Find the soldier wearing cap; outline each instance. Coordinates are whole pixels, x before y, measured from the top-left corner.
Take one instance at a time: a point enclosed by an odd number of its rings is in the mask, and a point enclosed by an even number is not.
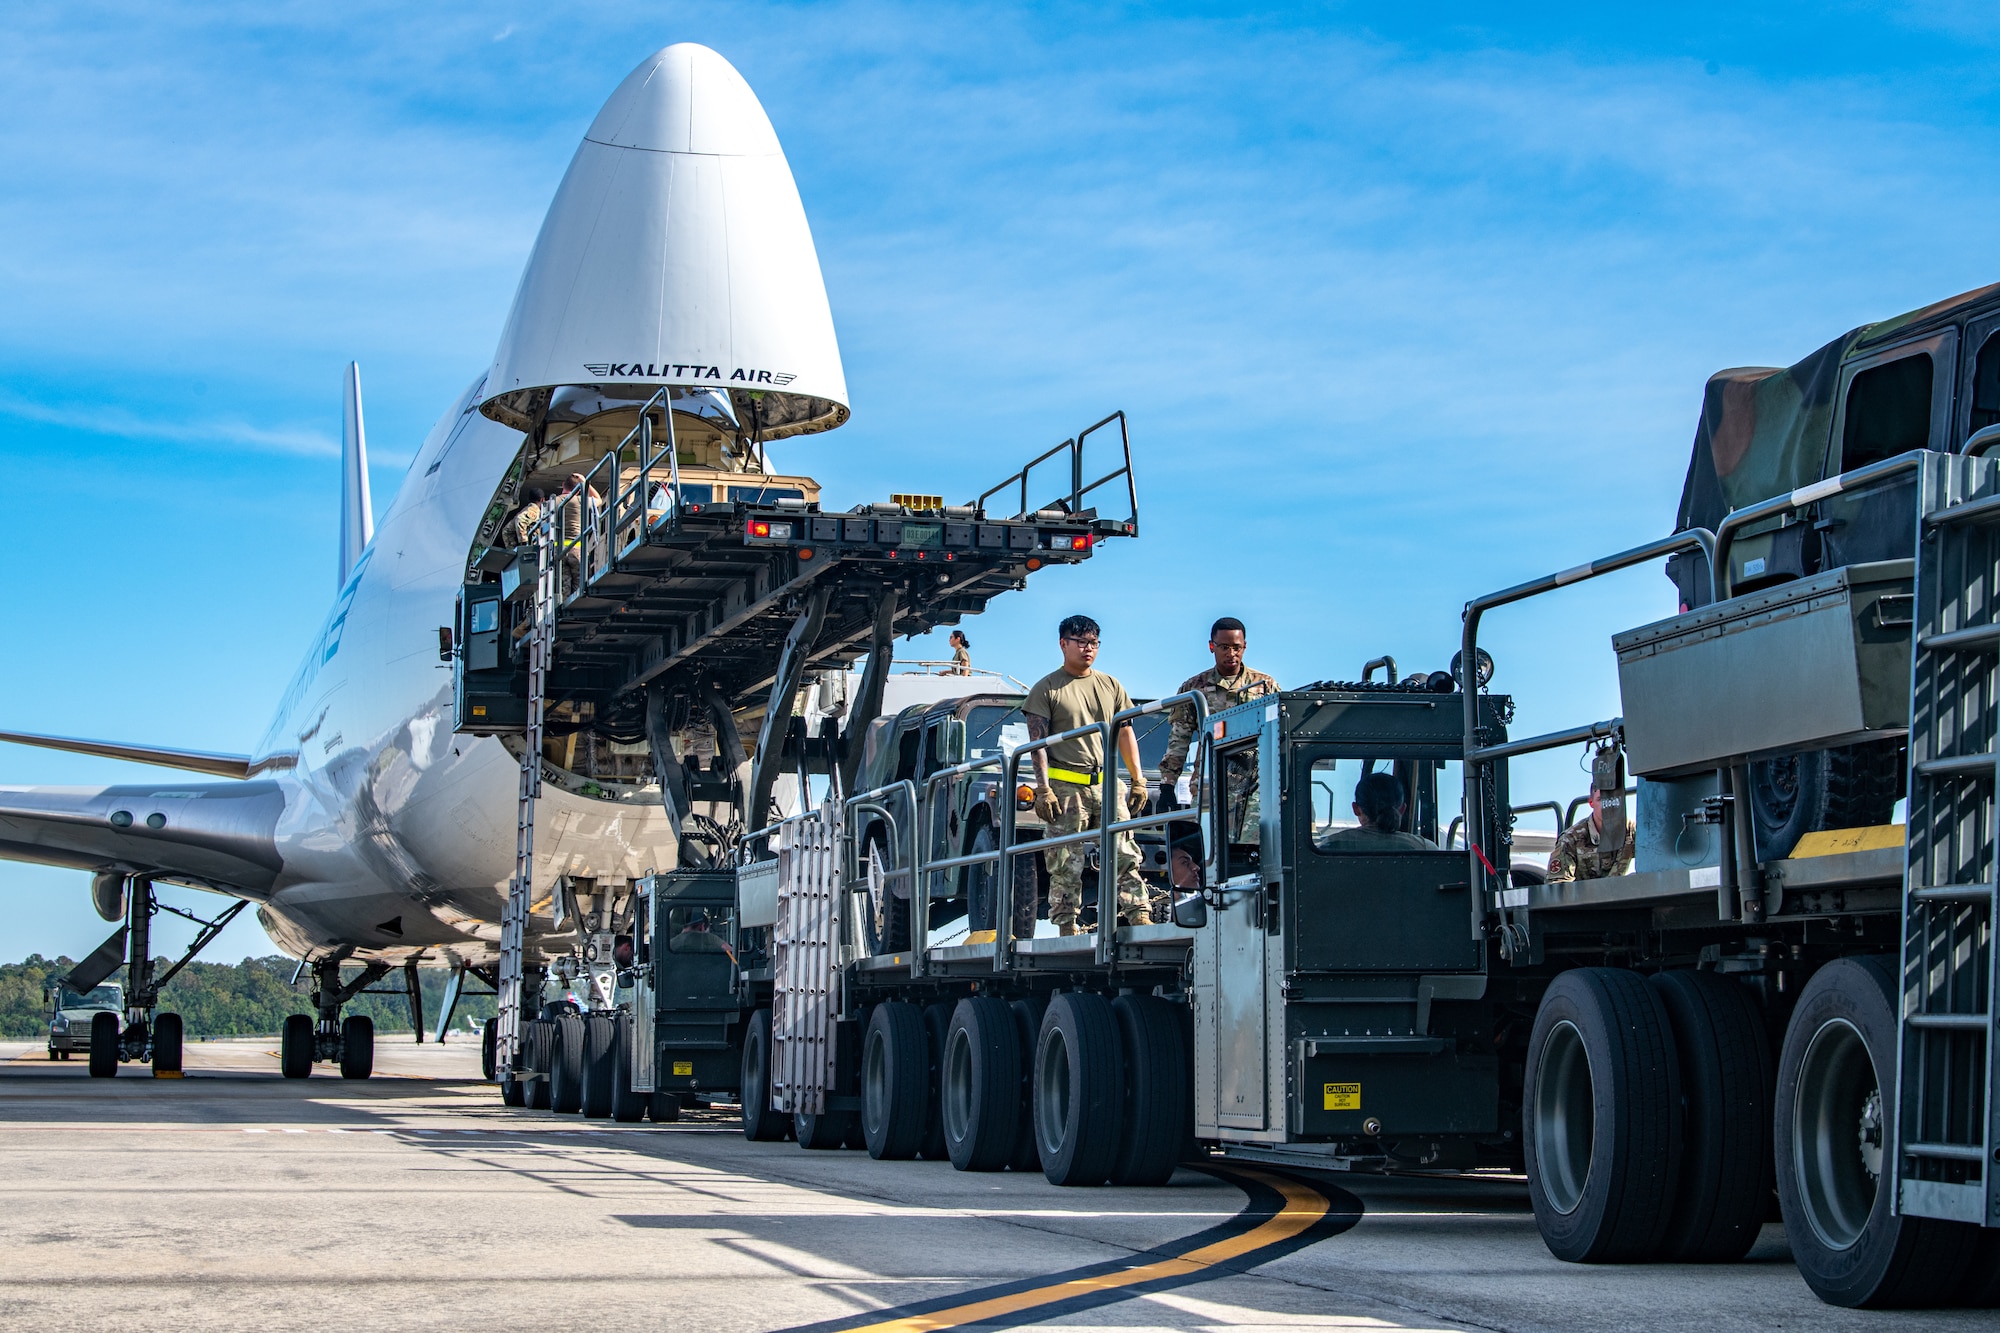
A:
[[[1111,782],[1112,811],[1103,810],[1103,770],[1107,761],[1101,734],[1084,734],[1033,751],[1036,803],[1053,837],[1099,827],[1106,816],[1115,819],[1121,803],[1133,816],[1144,810],[1150,798],[1130,723],[1119,723],[1114,742],[1131,782]],[[1072,615],[1058,626],[1063,665],[1034,684],[1021,708],[1032,740],[1106,722],[1133,703],[1119,681],[1092,668],[1100,645],[1101,627],[1088,616]],[[1077,841],[1044,852],[1050,876],[1048,917],[1062,935],[1074,935],[1081,905],[1085,844]],[[1148,888],[1138,874],[1138,850],[1129,832],[1115,838],[1118,913],[1130,925],[1150,924]]]
[[[1274,678],[1244,665],[1247,638],[1242,620],[1225,616],[1213,622],[1208,644],[1215,665],[1183,681],[1175,693],[1202,693],[1211,714],[1253,699],[1278,693],[1281,687]],[[1163,790],[1171,789],[1180,777],[1193,736],[1195,717],[1193,708],[1185,706],[1174,709],[1168,748],[1158,770]]]

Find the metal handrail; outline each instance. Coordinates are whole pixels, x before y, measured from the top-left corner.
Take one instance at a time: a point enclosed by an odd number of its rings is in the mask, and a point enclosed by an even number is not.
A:
[[[1463,744],[1464,810],[1470,895],[1470,929],[1473,940],[1485,939],[1485,916],[1494,891],[1482,846],[1488,834],[1481,821],[1489,765],[1510,755],[1577,742],[1577,733],[1592,733],[1604,723],[1487,747],[1480,746],[1477,633],[1483,615],[1487,611],[1692,548],[1701,550],[1710,560],[1711,573],[1717,566],[1718,538],[1706,529],[1693,528],[1605,557],[1472,599],[1465,604],[1458,685],[1463,699]],[[1518,925],[1510,917],[1502,951],[1511,959]]]
[[[582,494],[572,501],[576,488],[565,492],[556,509],[576,502],[583,506],[577,543],[579,560],[577,587],[570,592],[572,597],[613,565],[618,534],[636,521],[641,534],[666,522],[670,531],[678,531],[681,509],[677,438],[673,422],[672,386],[662,386],[639,408],[639,422],[584,474]],[[648,521],[654,476],[664,453],[668,471],[668,502],[657,520]],[[657,407],[663,408],[666,447],[657,447],[651,412]],[[637,443],[629,482],[624,471],[625,450]],[[598,487],[599,474],[608,472],[608,484]]]
[[[1034,469],[1067,450],[1069,454],[1069,492],[1057,499],[1067,504],[1071,513],[1079,513],[1086,508],[1084,497],[1121,477],[1125,478],[1129,513],[1127,530],[1131,536],[1138,533],[1138,504],[1132,467],[1128,424],[1122,411],[1113,413],[1033,459],[1017,471],[980,494],[970,507],[983,512],[988,499],[1017,485],[1019,489],[1019,508],[1014,518],[1025,518],[1030,514],[1029,487]],[[1083,479],[1083,448],[1089,436],[1115,422],[1118,426],[1123,461],[1121,466],[1086,485]]]

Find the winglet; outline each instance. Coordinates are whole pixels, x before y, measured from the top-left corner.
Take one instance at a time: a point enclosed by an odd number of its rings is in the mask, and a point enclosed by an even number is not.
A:
[[[351,571],[372,538],[373,528],[360,380],[358,362],[350,362],[345,375],[343,399],[342,488],[338,586],[344,586]]]
[[[250,757],[129,745],[120,743],[0,731],[0,741],[198,772],[224,778],[247,779],[252,771]]]

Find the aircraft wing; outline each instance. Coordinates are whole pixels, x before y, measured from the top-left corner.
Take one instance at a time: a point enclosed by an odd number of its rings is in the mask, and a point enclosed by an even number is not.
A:
[[[0,786],[0,858],[46,864],[98,873],[148,874],[241,896],[262,897],[269,892],[282,865],[274,835],[286,801],[277,781],[259,781],[94,787]]]

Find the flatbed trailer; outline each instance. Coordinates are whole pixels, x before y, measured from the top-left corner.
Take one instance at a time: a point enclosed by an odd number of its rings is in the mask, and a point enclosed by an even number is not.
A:
[[[1454,668],[1398,683],[1324,682],[1199,719],[1195,811],[1156,810],[1077,837],[1086,843],[1155,825],[1200,848],[1200,882],[1175,896],[1171,923],[1018,939],[1002,909],[992,937],[871,955],[852,928],[869,886],[852,834],[857,814],[903,812],[894,868],[920,884],[989,863],[1007,893],[1010,862],[1048,850],[1004,828],[995,847],[971,857],[930,836],[955,784],[998,768],[1003,788],[1017,780],[1032,746],[835,802],[754,833],[737,848],[737,912],[769,941],[761,988],[745,986],[741,1089],[745,1133],[892,1156],[944,1155],[962,1169],[1037,1168],[1056,1184],[1161,1180],[1189,1153],[1329,1170],[1524,1171],[1542,1237],[1557,1256],[1583,1262],[1731,1262],[1749,1251],[1777,1191],[1801,1273],[1824,1299],[1841,1305],[1990,1304],[2000,1297],[1994,1070],[1994,766],[2000,625],[1986,592],[2000,583],[2000,462],[1917,451],[1732,516],[1720,533],[1690,531],[1470,602]],[[1877,561],[1735,596],[1725,581],[1699,610],[1616,636],[1625,715],[1538,735],[1511,737],[1512,700],[1488,691],[1477,633],[1487,611],[1690,550],[1725,572],[1734,531],[1839,492],[1912,496],[1913,561]],[[1908,824],[1822,832],[1773,850],[1736,814],[1748,764],[1826,746],[1908,745]],[[1525,754],[1578,745],[1591,750],[1597,803],[1614,836],[1627,813],[1626,768],[1636,773],[1637,869],[1558,883],[1510,863],[1509,762]],[[1379,828],[1358,815],[1387,786],[1401,803]],[[1450,849],[1455,801],[1466,841]]]

